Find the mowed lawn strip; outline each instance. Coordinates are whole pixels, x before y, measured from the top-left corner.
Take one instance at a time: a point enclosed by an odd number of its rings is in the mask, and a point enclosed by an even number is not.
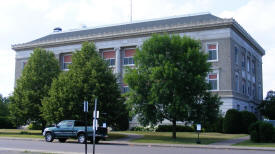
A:
[[[41,132],[41,130],[32,130],[16,129],[0,129],[0,138],[3,137],[20,138],[36,138],[40,139],[39,138],[43,139],[44,138]],[[109,141],[126,137],[128,135],[121,134],[114,132],[110,132],[109,134],[108,132],[108,136],[107,140]]]
[[[194,132],[177,132],[177,139],[172,139],[172,132],[148,132],[130,131],[122,132],[123,133],[138,134],[143,135],[143,137],[138,139],[133,140],[130,142],[141,143],[154,143],[173,144],[196,144],[198,133]],[[201,144],[209,144],[222,141],[225,140],[237,138],[247,136],[247,134],[231,134],[213,133],[200,133],[200,138]]]
[[[244,141],[233,145],[234,146],[242,146],[257,147],[271,147],[275,148],[275,143],[256,143],[249,140],[248,141]]]

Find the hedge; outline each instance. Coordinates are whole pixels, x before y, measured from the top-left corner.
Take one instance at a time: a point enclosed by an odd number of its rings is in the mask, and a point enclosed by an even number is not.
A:
[[[251,125],[249,129],[250,135],[250,140],[254,142],[270,142],[275,141],[275,129],[274,129],[272,124],[266,122],[260,121],[258,121],[252,124]]]
[[[231,133],[235,134],[242,133],[242,117],[241,119],[242,114],[238,111],[234,109],[231,109],[227,111],[223,122],[223,129],[224,133]]]

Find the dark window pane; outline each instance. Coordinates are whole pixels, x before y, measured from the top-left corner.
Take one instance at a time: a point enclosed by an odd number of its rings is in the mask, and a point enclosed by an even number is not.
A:
[[[124,58],[124,65],[127,65],[128,63],[128,58]]]

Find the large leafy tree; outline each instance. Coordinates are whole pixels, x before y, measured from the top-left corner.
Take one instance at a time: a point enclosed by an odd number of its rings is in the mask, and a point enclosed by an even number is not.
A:
[[[121,96],[116,77],[115,76],[102,58],[98,54],[96,50],[95,45],[92,43],[85,42],[82,46],[81,50],[73,53],[72,58],[72,63],[69,67],[69,71],[61,73],[59,77],[53,81],[52,86],[49,92],[49,96],[43,100],[43,117],[50,123],[56,123],[61,120],[68,119],[73,119],[80,120],[84,119],[83,104],[84,100],[87,100],[89,103],[89,111],[88,115],[91,122],[92,114],[92,110],[94,107],[94,102],[95,98],[98,98],[98,110],[102,113],[106,113],[100,115],[101,119],[107,120],[108,125],[118,129],[127,129],[128,125],[124,128],[121,127],[120,122],[121,121],[126,118],[128,122],[128,114],[124,100]]]
[[[10,103],[8,102],[10,102],[8,98],[7,97],[3,97],[0,93],[0,128],[12,128],[13,126],[11,122],[10,121],[9,105]]]
[[[24,69],[21,76],[16,82],[16,86],[14,90],[13,96],[11,98],[11,116],[12,120],[16,126],[27,124],[33,122],[40,123],[44,128],[45,122],[41,115],[42,99],[47,96],[53,79],[57,77],[60,71],[58,60],[57,60],[52,52],[47,51],[43,49],[38,48],[33,51]]]
[[[208,55],[199,50],[201,49],[200,42],[187,37],[181,37],[177,35],[164,35],[154,35],[144,43],[141,49],[138,49],[134,57],[136,67],[132,69],[129,68],[127,73],[125,76],[125,80],[131,89],[128,98],[128,103],[131,104],[141,123],[145,125],[148,124],[153,124],[153,125],[166,119],[170,120],[173,125],[173,138],[176,138],[176,121],[184,121],[188,120],[188,114],[192,109],[193,104],[201,100],[203,95],[209,86],[205,81],[207,73],[210,71],[210,63],[207,63],[207,56]]]
[[[272,91],[272,90],[268,92],[265,100],[263,100],[259,107],[260,111],[262,114],[263,115],[267,118],[271,120],[275,120],[275,91]]]

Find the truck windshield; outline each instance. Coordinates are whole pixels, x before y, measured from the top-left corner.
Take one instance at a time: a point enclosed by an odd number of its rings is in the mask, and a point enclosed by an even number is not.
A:
[[[62,122],[58,123],[57,127],[58,126],[62,128],[67,127],[72,127],[73,126],[73,122],[71,121],[60,121]]]

